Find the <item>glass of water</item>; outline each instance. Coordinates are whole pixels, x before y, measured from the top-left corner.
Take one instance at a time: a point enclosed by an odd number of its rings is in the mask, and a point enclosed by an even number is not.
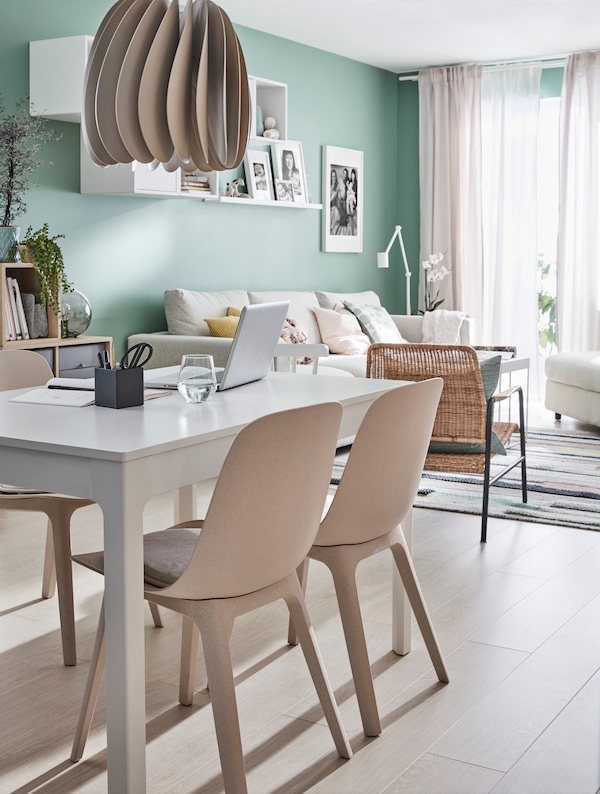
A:
[[[207,401],[214,393],[216,389],[216,380],[213,357],[206,354],[184,355],[181,364],[177,386],[179,392],[188,403],[202,403]]]

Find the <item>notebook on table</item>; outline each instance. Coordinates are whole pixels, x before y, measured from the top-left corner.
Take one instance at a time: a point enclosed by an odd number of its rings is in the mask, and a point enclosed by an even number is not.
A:
[[[289,307],[289,301],[282,301],[249,305],[243,308],[226,364],[224,368],[215,368],[217,379],[217,390],[222,391],[265,378],[269,372]],[[162,378],[145,381],[145,388],[160,388],[177,389],[178,372]]]

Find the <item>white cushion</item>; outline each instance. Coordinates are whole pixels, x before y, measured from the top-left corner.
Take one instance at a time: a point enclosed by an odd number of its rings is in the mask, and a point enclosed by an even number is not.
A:
[[[244,290],[235,290],[199,292],[183,289],[165,290],[165,312],[169,334],[199,336],[210,336],[210,330],[203,318],[214,318],[226,316],[228,306],[240,308],[249,304],[248,293]]]
[[[330,352],[347,355],[361,355],[365,354],[370,344],[369,337],[361,331],[360,325],[355,315],[347,310],[320,309],[313,309],[319,326],[322,341],[329,347]]]

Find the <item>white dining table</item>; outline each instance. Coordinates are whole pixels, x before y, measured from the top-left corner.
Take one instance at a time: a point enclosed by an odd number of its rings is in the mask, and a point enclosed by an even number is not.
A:
[[[186,404],[177,392],[145,402],[143,406],[118,410],[94,406],[80,407],[49,406],[10,402],[15,392],[0,392],[0,481],[93,499],[103,512],[105,561],[108,790],[116,794],[141,794],[146,790],[143,559],[143,516],[145,504],[156,494],[178,490],[182,495],[179,512],[182,520],[193,517],[189,490],[197,482],[217,476],[235,436],[246,425],[261,416],[278,411],[329,401],[338,401],[344,406],[340,439],[354,436],[369,405],[383,392],[403,385],[397,381],[272,373],[263,380],[217,394],[205,404]],[[397,653],[406,653],[410,647],[410,614],[395,576],[393,646]]]

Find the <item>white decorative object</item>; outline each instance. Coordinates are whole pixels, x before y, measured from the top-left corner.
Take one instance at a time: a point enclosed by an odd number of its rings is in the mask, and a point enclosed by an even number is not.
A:
[[[270,139],[276,140],[279,139],[280,135],[279,131],[276,129],[266,129],[263,134],[263,137]]]
[[[275,128],[276,126],[276,122],[275,118],[271,117],[268,117],[264,119],[264,129],[266,130],[270,130]]]

